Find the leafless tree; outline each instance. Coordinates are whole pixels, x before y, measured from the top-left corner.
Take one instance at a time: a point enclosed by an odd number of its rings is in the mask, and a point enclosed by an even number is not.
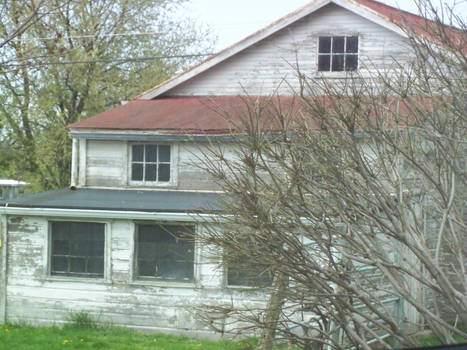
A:
[[[467,334],[460,325],[467,325],[467,251],[465,194],[466,182],[467,40],[465,24],[451,10],[449,19],[456,20],[457,29],[444,24],[439,11],[426,1],[420,6],[432,20],[417,28],[405,27],[414,56],[410,62],[394,62],[393,69],[369,78],[353,74],[339,84],[301,75],[303,91],[294,98],[285,100],[279,96],[257,99],[245,96],[243,116],[224,115],[231,120],[236,137],[234,156],[228,156],[222,143],[212,143],[203,158],[203,167],[227,194],[225,213],[201,238],[206,244],[223,249],[222,264],[247,276],[253,274],[270,276],[268,287],[264,287],[264,278],[257,287],[268,293],[269,299],[263,306],[219,305],[205,310],[204,317],[217,316],[211,323],[225,331],[227,322],[232,331],[261,329],[260,348],[271,349],[274,339],[281,339],[311,349],[355,347],[369,350],[373,341],[380,347],[413,346],[418,342],[412,333],[425,329],[432,331],[445,343],[454,343],[456,335],[467,338]]]

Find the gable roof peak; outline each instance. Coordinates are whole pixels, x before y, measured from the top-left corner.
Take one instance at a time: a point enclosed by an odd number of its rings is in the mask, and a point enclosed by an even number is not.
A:
[[[239,41],[202,61],[195,65],[148,90],[145,91],[135,97],[137,99],[148,100],[160,97],[181,84],[220,63],[282,29],[327,5],[332,3],[346,9],[397,33],[406,38],[406,34],[401,28],[408,24],[417,28],[427,21],[425,18],[390,6],[374,0],[314,0]]]

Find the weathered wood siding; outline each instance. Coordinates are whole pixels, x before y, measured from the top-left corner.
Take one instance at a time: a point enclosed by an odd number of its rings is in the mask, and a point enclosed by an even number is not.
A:
[[[297,93],[301,89],[297,76],[297,64],[301,73],[309,77],[317,77],[317,51],[318,37],[325,35],[359,35],[359,59],[361,71],[367,73],[394,66],[394,60],[401,62],[407,57],[408,51],[403,37],[379,25],[334,4],[330,4],[256,44],[249,48],[164,94],[168,96],[185,95],[242,95],[246,92],[251,95],[267,95],[277,90],[279,94],[288,95]],[[323,76],[328,77],[343,77],[346,73],[332,73]]]
[[[129,155],[130,149],[129,142],[123,141],[113,141],[87,140],[86,163],[86,182],[82,185],[86,186],[127,188],[133,188],[137,187],[129,184],[130,170],[129,165],[130,159]],[[181,190],[215,190],[219,188],[206,173],[197,166],[200,162],[199,158],[203,159],[203,143],[185,142],[171,143],[172,147],[172,169],[175,179],[174,184],[167,185],[166,188]],[[226,148],[231,147],[227,143]]]
[[[195,283],[174,283],[159,281],[139,281],[133,278],[134,222],[127,220],[117,220],[107,221],[106,240],[110,246],[106,248],[108,264],[105,279],[56,277],[48,275],[48,219],[39,217],[9,217],[8,278],[6,305],[6,316],[9,321],[25,321],[35,324],[63,324],[72,312],[86,311],[96,316],[100,321],[147,330],[181,333],[196,335],[213,336],[212,331],[195,316],[196,308],[206,304],[230,304],[232,300],[257,306],[263,304],[264,296],[252,291],[226,288],[224,284],[223,272],[217,268],[219,256],[197,245],[195,263]]]

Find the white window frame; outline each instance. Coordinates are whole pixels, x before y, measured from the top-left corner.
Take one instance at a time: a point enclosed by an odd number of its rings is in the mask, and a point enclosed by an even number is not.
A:
[[[361,36],[357,34],[331,34],[319,34],[317,37],[317,41],[316,52],[317,56],[316,61],[316,71],[318,74],[335,75],[346,75],[360,70],[360,64],[361,50],[360,46],[361,40]],[[332,53],[332,43],[335,37],[344,37],[344,53]],[[342,71],[338,71],[332,70],[332,60],[334,55],[344,55],[344,68]],[[331,37],[331,47],[329,53],[320,53],[319,50],[320,37]],[[357,53],[347,53],[346,50],[347,37],[357,37],[358,42]],[[345,70],[345,55],[357,55],[357,66],[355,70]],[[319,70],[319,56],[330,56],[330,65],[329,70]]]
[[[200,287],[201,251],[202,247],[198,239],[195,238],[194,245],[193,277],[192,280],[180,280],[168,279],[161,277],[157,277],[139,276],[137,272],[137,264],[138,254],[137,250],[138,240],[138,224],[149,225],[153,224],[155,225],[159,224],[164,225],[181,225],[194,226],[195,237],[199,236],[200,225],[195,222],[187,221],[153,221],[137,220],[132,223],[133,238],[130,243],[131,258],[130,271],[130,284],[135,285],[151,285],[167,287],[182,288],[189,288]]]
[[[172,187],[176,186],[178,178],[178,145],[168,142],[132,142],[128,144],[128,183],[130,186],[151,187]],[[144,181],[132,180],[132,166],[133,162],[132,157],[132,147],[135,145],[139,145],[170,146],[170,177],[169,181]],[[143,161],[138,163],[143,163],[143,171],[145,171],[145,167],[146,163],[143,155]],[[168,162],[162,162],[162,164],[168,164]],[[151,164],[160,164],[158,162]]]

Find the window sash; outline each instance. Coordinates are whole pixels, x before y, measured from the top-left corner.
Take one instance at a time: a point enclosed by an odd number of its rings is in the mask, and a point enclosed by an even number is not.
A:
[[[358,69],[359,41],[357,36],[320,36],[318,42],[318,71],[327,72],[354,71]],[[329,39],[329,43],[325,42]]]
[[[172,179],[171,167],[172,153],[171,145],[153,144],[133,144],[131,147],[131,164],[130,177],[132,182],[143,183],[170,183]],[[142,155],[135,160],[136,147],[142,147]],[[150,153],[149,149],[155,150],[155,157]]]

